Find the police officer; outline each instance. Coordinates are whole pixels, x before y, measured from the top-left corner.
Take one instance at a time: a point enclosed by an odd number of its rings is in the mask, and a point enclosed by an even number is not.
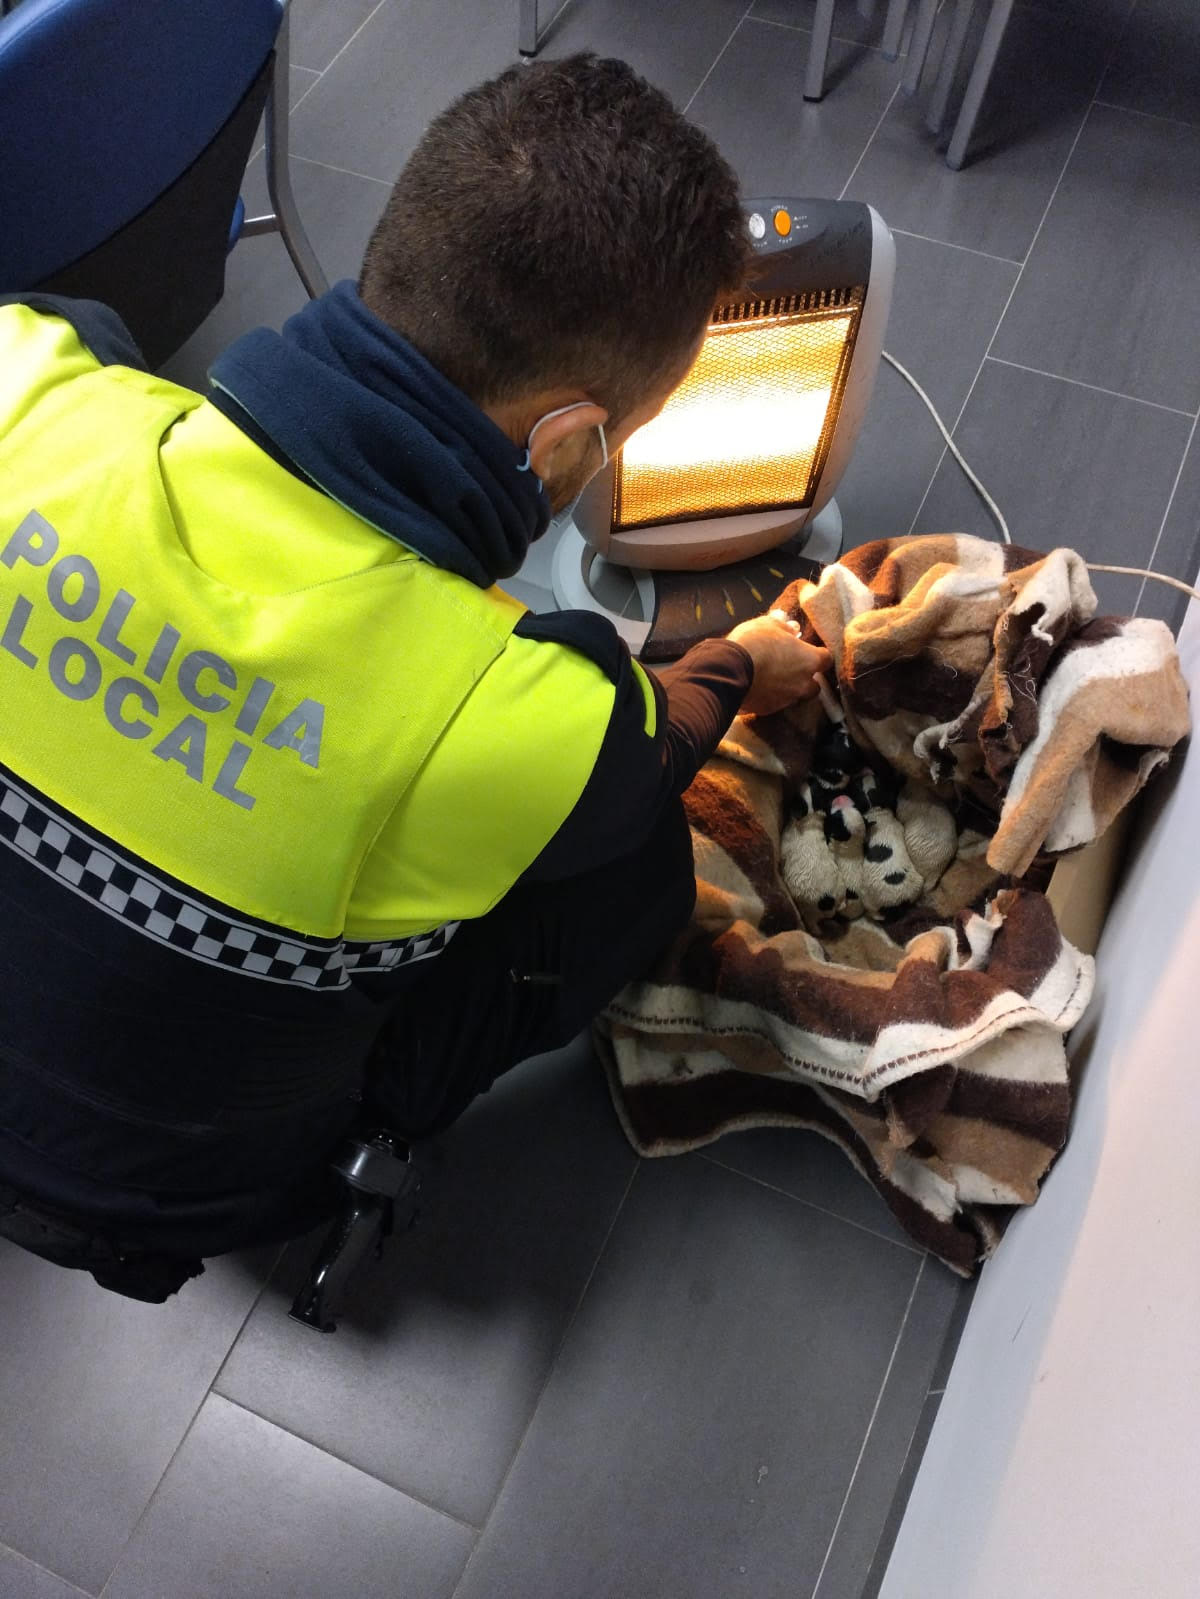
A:
[[[582,56],[515,70],[467,94],[432,124],[394,187],[356,283],[343,282],[275,332],[253,331],[216,360],[206,398],[149,374],[117,317],[93,303],[10,296],[0,310],[0,1188],[52,1217],[83,1217],[106,1237],[176,1256],[209,1254],[298,1231],[328,1209],[328,1154],[367,1105],[411,1137],[443,1127],[510,1065],[571,1038],[687,921],[695,887],[681,796],[739,709],[769,711],[807,694],[827,659],[768,618],[696,647],[669,671],[645,671],[597,615],[533,615],[497,587],[608,456],[662,404],[694,359],[715,298],[740,283],[747,255],[734,177],[709,140],[624,64]]]

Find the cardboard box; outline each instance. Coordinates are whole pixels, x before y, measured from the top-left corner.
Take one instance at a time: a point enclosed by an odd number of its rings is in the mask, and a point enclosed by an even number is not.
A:
[[[1064,938],[1085,953],[1094,954],[1122,872],[1137,804],[1136,799],[1117,818],[1100,838],[1077,852],[1062,859],[1054,869],[1046,894]]]

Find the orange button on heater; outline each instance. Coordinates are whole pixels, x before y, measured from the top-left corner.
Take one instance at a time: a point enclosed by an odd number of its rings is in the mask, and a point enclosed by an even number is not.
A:
[[[792,219],[787,211],[780,209],[774,213],[773,220],[775,230],[780,237],[786,237],[790,234],[792,227]]]

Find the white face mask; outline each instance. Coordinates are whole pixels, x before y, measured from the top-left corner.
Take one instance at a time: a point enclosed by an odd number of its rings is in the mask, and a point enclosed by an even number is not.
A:
[[[528,434],[524,460],[518,466],[519,471],[529,471],[531,466],[531,447],[537,431],[545,423],[553,418],[593,403],[589,401],[579,401],[554,409],[539,418]],[[603,470],[610,463],[605,431],[602,424],[596,424],[596,430],[599,436],[602,454],[602,462],[599,470]],[[542,481],[538,478],[539,489]]]

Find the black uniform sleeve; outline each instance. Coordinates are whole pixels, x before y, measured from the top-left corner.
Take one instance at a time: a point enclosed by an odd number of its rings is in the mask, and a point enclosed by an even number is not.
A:
[[[652,673],[665,693],[668,718],[664,767],[672,772],[674,792],[681,793],[689,786],[699,769],[710,759],[734,719],[751,684],[753,673],[751,658],[744,648],[724,638],[696,644],[680,661]]]
[[[592,774],[571,813],[525,874],[525,880],[555,880],[598,868],[635,850],[648,838],[664,808],[678,799],[716,749],[739,708],[754,675],[750,656],[741,646],[722,639],[700,643],[675,664],[659,672],[646,669],[656,701],[656,726],[648,732],[646,696],[627,648],[605,618],[581,612],[525,616],[515,630],[520,636],[575,648],[593,659],[616,684],[613,710]]]
[[[71,324],[81,341],[102,364],[123,365],[146,371],[146,363],[138,346],[119,315],[109,307],[97,301],[36,293],[0,294],[0,305],[26,305],[40,313],[59,316]]]

